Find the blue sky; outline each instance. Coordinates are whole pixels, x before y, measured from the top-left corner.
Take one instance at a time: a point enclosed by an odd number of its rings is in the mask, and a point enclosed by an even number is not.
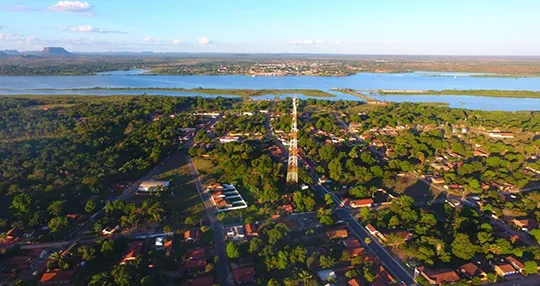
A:
[[[128,51],[183,52],[258,52],[275,53],[282,52],[315,53],[375,54],[502,55],[540,55],[540,0],[269,0],[156,0],[152,1],[132,0],[95,0],[73,1],[37,0],[0,0],[0,49],[38,50],[46,46],[62,46],[71,51],[79,52]]]

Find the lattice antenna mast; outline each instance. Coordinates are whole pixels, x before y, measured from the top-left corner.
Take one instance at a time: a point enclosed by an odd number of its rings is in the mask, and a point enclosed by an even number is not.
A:
[[[290,138],[289,153],[287,174],[286,181],[289,184],[298,184],[298,155],[297,142],[298,144],[297,135],[298,130],[297,127],[297,110],[298,100],[296,95],[293,96],[293,102],[292,123]]]

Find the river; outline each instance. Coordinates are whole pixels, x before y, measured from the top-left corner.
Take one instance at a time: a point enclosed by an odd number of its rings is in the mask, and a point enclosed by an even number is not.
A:
[[[316,89],[328,91],[333,88],[349,88],[363,90],[394,89],[415,90],[433,90],[456,89],[460,90],[475,89],[520,90],[540,91],[540,78],[481,77],[469,76],[472,74],[449,73],[429,73],[423,72],[388,74],[362,73],[346,77],[327,77],[299,76],[277,77],[256,77],[231,75],[225,76],[180,76],[158,75],[143,75],[139,71],[113,72],[103,73],[93,76],[0,76],[0,94],[8,95],[23,94],[65,94],[108,95],[127,94],[138,95],[143,93],[159,95],[186,96],[201,94],[180,92],[140,90],[121,91],[115,90],[54,90],[59,89],[90,88],[97,87],[106,88],[110,87],[117,88],[187,88],[248,89]],[[420,102],[446,102],[451,107],[474,109],[499,110],[511,111],[520,110],[540,110],[540,99],[524,99],[512,98],[444,95],[446,96],[405,95],[373,96],[380,100],[401,102],[405,101]],[[353,100],[361,100],[352,96],[339,93],[335,93],[338,99]]]

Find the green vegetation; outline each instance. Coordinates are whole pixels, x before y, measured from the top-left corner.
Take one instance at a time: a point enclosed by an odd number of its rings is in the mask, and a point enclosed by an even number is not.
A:
[[[514,90],[443,90],[441,91],[429,90],[418,92],[420,91],[395,90],[397,91],[383,90],[379,90],[378,93],[384,95],[409,95],[407,94],[415,95],[419,94],[426,95],[462,95],[475,96],[498,97],[525,98],[540,98],[540,91]]]

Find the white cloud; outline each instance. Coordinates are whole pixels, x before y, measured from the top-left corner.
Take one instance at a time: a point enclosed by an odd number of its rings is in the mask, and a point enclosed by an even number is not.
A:
[[[340,40],[332,40],[328,41],[318,40],[312,40],[306,39],[308,40],[296,40],[287,42],[287,44],[294,45],[343,45],[347,43]]]
[[[145,42],[152,43],[159,43],[163,42],[163,39],[159,38],[151,37],[146,37],[143,39]]]
[[[91,11],[93,7],[87,2],[73,1],[58,1],[56,5],[52,6],[49,7],[50,10],[64,12],[89,12]]]
[[[19,44],[29,44],[34,43],[38,40],[33,36],[26,36],[18,34],[0,34],[0,40],[5,41],[13,42]]]
[[[207,37],[202,37],[198,39],[198,43],[202,45],[206,45],[211,43],[210,39]]]
[[[317,45],[324,44],[324,41],[318,40],[296,40],[288,42],[288,44],[297,45]]]
[[[176,39],[171,42],[175,45],[178,45],[183,44],[183,41],[179,39]]]
[[[118,31],[89,25],[85,25],[87,26],[65,26],[61,27],[61,30],[76,33],[114,33],[127,34],[127,32]]]

